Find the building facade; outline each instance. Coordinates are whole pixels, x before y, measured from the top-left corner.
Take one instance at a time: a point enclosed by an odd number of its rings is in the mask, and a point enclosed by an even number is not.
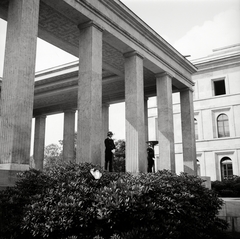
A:
[[[212,54],[206,57],[192,61],[199,70],[193,76],[193,80],[195,84],[193,96],[194,102],[194,118],[197,160],[197,167],[198,175],[203,176],[210,176],[213,181],[231,177],[234,175],[240,175],[240,84],[240,44],[214,50]],[[178,173],[183,171],[182,137],[181,132],[181,115],[179,102],[180,98],[179,93],[175,93],[173,97],[174,131],[176,170]],[[151,98],[148,105],[149,121],[149,139],[153,140],[157,139],[157,126],[156,121],[157,117],[156,102],[156,98]],[[156,155],[158,155],[157,148],[156,149]]]

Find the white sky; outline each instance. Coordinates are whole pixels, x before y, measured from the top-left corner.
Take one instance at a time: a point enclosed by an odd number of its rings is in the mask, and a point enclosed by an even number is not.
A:
[[[183,55],[191,55],[190,60],[211,54],[212,50],[218,48],[234,44],[240,43],[240,0],[120,0],[128,7],[154,30],[174,47]],[[41,70],[76,60],[76,58],[39,39],[38,38],[36,67],[36,71]],[[114,138],[119,139],[125,138],[125,124],[124,103],[110,106],[110,130],[115,133]],[[58,140],[62,139],[63,116],[61,115],[47,117],[46,140],[46,145],[53,143],[58,143]],[[6,31],[6,22],[0,19],[0,76],[2,76]]]

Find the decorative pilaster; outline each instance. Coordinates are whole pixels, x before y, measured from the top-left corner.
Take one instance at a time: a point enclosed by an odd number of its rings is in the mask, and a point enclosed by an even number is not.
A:
[[[9,1],[8,14],[8,19],[6,43],[1,98],[1,116],[0,153],[0,169],[17,170],[25,170],[29,168],[30,153],[31,131],[34,91],[35,64],[36,50],[36,46],[38,27],[39,0],[19,0],[15,1]]]
[[[74,150],[75,144],[75,110],[68,110],[64,112],[64,121],[63,140],[63,160],[65,161],[69,161],[74,162],[75,160],[75,154]]]
[[[168,73],[164,73],[156,75],[157,95],[157,99],[158,121],[158,132],[159,154],[159,158],[157,164],[157,170],[161,170],[166,169],[175,172],[175,163],[174,140],[173,116],[172,101],[172,78]]]
[[[180,92],[181,116],[182,130],[182,136],[183,154],[184,172],[189,173],[187,174],[197,175],[197,171],[196,152],[195,133],[194,124],[194,118],[193,97],[193,93],[191,89],[187,89]]]
[[[143,57],[136,52],[131,52],[124,55],[125,59],[125,90],[126,112],[126,171],[135,173],[147,171],[147,166],[146,143],[144,115],[144,94],[143,87],[144,89],[143,74]]]
[[[33,156],[34,160],[34,168],[39,170],[43,170],[44,153],[45,143],[45,133],[46,119],[46,115],[35,116],[35,125],[34,144],[34,152]]]
[[[79,69],[78,92],[78,123],[77,146],[77,162],[90,162],[96,164],[101,164],[102,134],[102,29],[92,21],[79,26],[80,31],[79,48]]]

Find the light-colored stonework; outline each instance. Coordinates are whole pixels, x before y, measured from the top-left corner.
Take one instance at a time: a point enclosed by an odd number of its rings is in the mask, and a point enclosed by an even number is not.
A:
[[[198,174],[201,176],[206,176],[210,177],[212,181],[217,180],[222,180],[221,160],[225,157],[229,157],[232,163],[233,174],[240,176],[240,87],[240,45],[235,45],[220,49],[214,50],[212,54],[203,58],[193,61],[199,71],[193,75],[193,80],[195,84],[193,93],[194,117],[197,123],[196,127],[196,131],[198,135],[196,139],[196,145]],[[183,124],[186,123],[186,115],[193,116],[187,112],[189,108],[185,109],[181,108],[181,95],[177,94],[173,94],[174,136],[175,146],[176,170],[178,173],[184,171],[186,157],[182,155],[184,147],[182,143],[187,138],[182,134],[184,133]],[[156,121],[157,113],[156,99],[152,97],[149,101],[149,136],[150,140],[156,140],[157,125]],[[229,122],[229,136],[219,138],[217,134],[217,117],[221,114],[227,114]],[[214,95],[214,80],[225,80],[226,94],[218,95]],[[194,143],[188,143],[189,146]],[[188,140],[192,141],[193,137]],[[156,146],[156,151],[159,149]]]
[[[228,230],[229,231],[236,232],[240,232],[240,198],[222,198],[224,203],[222,207],[219,211],[218,217],[227,221],[229,225]]]
[[[156,86],[156,75],[166,74],[171,76],[171,82],[168,86],[169,94],[187,89],[192,90],[194,84],[191,79],[192,74],[196,72],[196,68],[178,52],[124,5],[119,0],[88,0],[84,1],[76,0],[40,0],[40,7],[37,0],[15,1],[19,4],[28,4],[28,8],[23,7],[23,17],[32,23],[21,21],[15,21],[16,15],[12,13],[19,7],[10,5],[8,9],[9,0],[2,0],[0,4],[0,17],[9,21],[6,52],[11,48],[15,55],[7,54],[5,61],[2,87],[1,114],[1,145],[5,145],[0,152],[0,164],[7,163],[29,164],[29,153],[30,144],[31,120],[32,110],[34,117],[62,112],[69,110],[78,110],[78,120],[77,155],[78,160],[101,164],[103,155],[102,151],[103,147],[102,143],[103,135],[107,127],[102,121],[108,114],[102,105],[109,104],[126,100],[126,121],[129,126],[126,131],[127,139],[126,147],[128,171],[141,172],[146,170],[144,163],[145,154],[146,130],[144,103],[148,97],[157,95]],[[36,35],[37,29],[39,37],[79,58],[79,63],[67,64],[61,68],[41,72],[35,75],[35,89],[33,88]],[[23,108],[12,110],[21,117],[21,113],[28,116],[15,118],[8,114],[5,96],[14,94],[15,98],[7,101],[10,108],[22,100]],[[11,69],[20,69],[24,62],[26,71],[23,75],[12,74],[13,83],[8,88],[6,80]],[[7,138],[10,134],[16,139],[24,135],[25,147],[21,144],[18,152],[15,145],[9,148],[10,144]],[[21,41],[16,44],[10,39],[18,39],[14,34],[13,28],[26,30]],[[23,159],[18,160],[18,153],[12,153],[25,151]],[[172,157],[174,148],[172,146],[167,157]],[[128,87],[137,87],[137,91],[129,91]],[[135,71],[127,66],[136,64]],[[173,137],[169,137],[169,144],[173,145]],[[24,57],[25,61],[12,61]],[[134,56],[126,57],[131,52],[135,52]],[[158,95],[159,101],[164,100],[162,95]],[[185,107],[191,107],[191,102],[187,102]],[[129,58],[134,59],[135,63],[129,63]],[[194,147],[192,152],[187,155],[195,155]],[[173,130],[170,125],[169,130],[171,135]],[[134,114],[138,116],[135,121],[133,118]],[[33,39],[30,44],[26,39]],[[167,169],[175,170],[169,165]],[[11,121],[10,127],[5,124]],[[192,126],[188,130],[192,134]],[[168,120],[169,116],[161,121]],[[17,88],[17,93],[12,91]],[[30,12],[25,12],[27,8]],[[26,42],[28,47],[24,47]],[[135,113],[131,109],[136,109]]]

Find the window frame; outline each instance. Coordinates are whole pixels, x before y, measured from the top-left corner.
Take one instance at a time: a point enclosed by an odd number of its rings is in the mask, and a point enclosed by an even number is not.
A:
[[[223,113],[219,114],[216,118],[216,123],[217,133],[217,137],[220,138],[230,137],[230,133],[229,120],[229,116],[227,114]],[[227,119],[223,119],[219,120],[219,116],[220,118],[221,116],[225,116],[226,118]],[[222,128],[222,130],[220,133],[220,129]],[[227,122],[227,124],[225,123],[223,122]]]
[[[228,94],[228,86],[227,77],[225,76],[221,76],[223,77],[219,77],[217,78],[211,79],[212,91],[212,96],[215,97],[221,97]],[[215,82],[219,82],[217,81],[224,81],[225,89],[225,94],[221,94],[217,95],[215,93]]]
[[[229,124],[229,130],[230,136],[228,137],[234,137],[235,135],[234,127],[235,127],[232,120],[233,120],[233,110],[231,106],[229,107],[228,107],[213,109],[211,110],[212,118],[212,125],[213,135],[212,135],[214,139],[220,139],[222,138],[218,138],[217,118],[220,114],[226,114],[228,116]]]
[[[221,158],[220,162],[221,178],[223,180],[227,179],[231,179],[233,176],[233,162],[231,158],[227,156],[225,156]],[[222,163],[225,161],[230,161],[230,163]],[[231,172],[230,174],[229,176],[229,172]],[[231,166],[231,167],[228,166],[232,165]]]

